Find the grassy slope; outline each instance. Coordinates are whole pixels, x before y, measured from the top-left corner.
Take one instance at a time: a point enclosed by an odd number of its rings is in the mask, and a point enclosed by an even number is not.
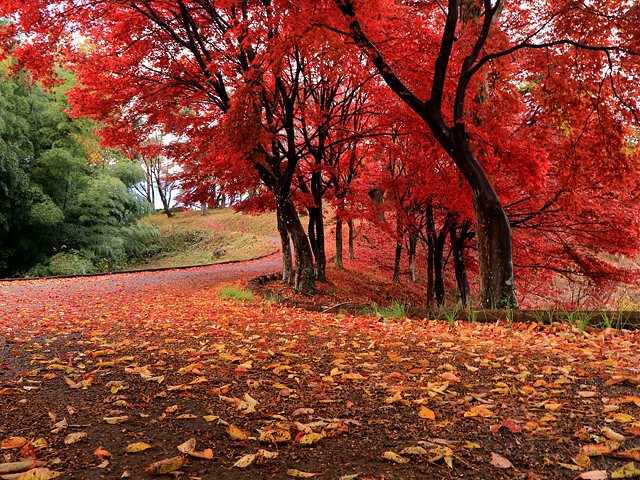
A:
[[[144,220],[155,225],[160,230],[163,251],[147,261],[136,264],[134,268],[156,268],[219,263],[234,260],[246,260],[274,252],[276,248],[273,239],[277,234],[275,216],[271,214],[253,216],[237,213],[230,209],[212,210],[205,217],[198,212],[182,212],[169,219],[163,214],[155,214]]]

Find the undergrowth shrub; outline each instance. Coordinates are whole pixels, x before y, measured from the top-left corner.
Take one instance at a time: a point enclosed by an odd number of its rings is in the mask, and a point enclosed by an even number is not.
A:
[[[70,250],[72,251],[58,253],[50,258],[46,263],[42,263],[35,266],[28,271],[28,275],[36,277],[47,276],[74,275],[78,275],[92,273],[96,271],[91,254],[84,251]]]

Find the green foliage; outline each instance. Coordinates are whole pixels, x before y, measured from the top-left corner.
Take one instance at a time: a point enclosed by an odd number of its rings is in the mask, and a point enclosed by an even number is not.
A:
[[[369,309],[367,309],[365,313],[374,315],[380,318],[399,319],[403,319],[406,315],[406,307],[403,303],[395,302],[393,304],[386,306],[379,306],[375,304]]]
[[[114,177],[118,178],[125,186],[126,188],[130,188],[144,180],[146,176],[144,171],[139,164],[132,161],[121,160],[108,168],[109,173]]]
[[[245,301],[254,302],[254,295],[250,292],[244,289],[232,286],[227,286],[218,291],[217,295],[221,298],[226,299],[231,299]]]
[[[36,277],[45,276],[78,275],[92,273],[96,272],[91,253],[84,251],[70,251],[56,254],[52,257],[44,264],[39,264],[29,270],[28,275]]]
[[[8,77],[6,66],[0,66],[0,277],[30,270],[31,274],[46,275],[69,274],[121,268],[132,260],[151,255],[159,249],[159,234],[151,225],[137,226],[136,221],[152,211],[152,206],[129,189],[144,177],[142,169],[116,152],[106,152],[99,147],[91,122],[69,118],[65,111],[64,85],[52,93],[45,92],[38,84],[32,85],[21,77]],[[67,81],[74,82],[67,74]]]

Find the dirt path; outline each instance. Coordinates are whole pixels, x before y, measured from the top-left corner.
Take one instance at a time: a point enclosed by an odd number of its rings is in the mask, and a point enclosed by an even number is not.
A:
[[[239,263],[233,263],[183,269],[116,274],[103,276],[40,280],[0,283],[0,320],[18,320],[37,311],[41,313],[63,309],[68,303],[70,297],[85,297],[88,306],[97,300],[118,303],[119,296],[126,295],[128,300],[134,291],[136,296],[145,297],[149,292],[160,293],[173,290],[176,286],[187,287],[192,291],[207,290],[225,283],[237,281],[246,281],[252,278],[277,271],[281,265],[280,252],[263,258]]]

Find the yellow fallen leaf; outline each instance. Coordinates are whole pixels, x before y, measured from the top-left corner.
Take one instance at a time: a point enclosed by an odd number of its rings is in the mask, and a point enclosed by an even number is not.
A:
[[[564,404],[554,403],[545,403],[544,406],[545,409],[549,411],[557,411],[561,409],[563,405]]]
[[[640,469],[637,469],[634,463],[631,462],[615,470],[611,474],[611,479],[619,479],[640,478]]]
[[[156,475],[162,475],[176,471],[184,465],[184,458],[185,457],[181,456],[174,457],[155,462],[145,468],[145,472],[147,472]]]
[[[427,455],[428,453],[423,447],[419,446],[410,446],[412,447],[407,447],[403,448],[400,452],[401,455],[413,455],[420,456]]]
[[[125,453],[136,453],[141,452],[148,449],[153,448],[150,444],[143,442],[137,442],[127,445],[127,446],[125,450]]]
[[[310,478],[319,475],[319,473],[314,473],[301,471],[297,469],[288,469],[287,472],[286,472],[288,476],[300,478]]]
[[[273,429],[271,430],[261,430],[258,439],[259,441],[267,443],[283,443],[287,442],[292,439],[289,430],[283,429]]]
[[[635,421],[634,417],[628,414],[624,413],[614,413],[605,419],[606,422],[613,423],[631,423]]]
[[[425,406],[421,406],[420,411],[419,409],[418,415],[419,417],[431,420],[435,420],[435,413],[430,409]]]
[[[487,418],[493,416],[493,412],[487,408],[482,406],[473,406],[468,411],[464,413],[464,417],[483,417]]]
[[[118,416],[114,417],[104,417],[103,420],[108,424],[117,424],[125,422],[129,420],[129,416]]]
[[[317,433],[311,432],[313,433],[308,433],[301,437],[299,441],[300,445],[310,445],[314,444],[318,442],[325,437],[323,433]]]
[[[226,430],[231,439],[237,441],[243,441],[249,439],[249,434],[235,425],[234,424],[230,424],[226,426]]]
[[[212,422],[219,419],[220,417],[216,415],[207,415],[203,416],[203,419],[208,422]]]
[[[395,463],[402,464],[408,463],[410,461],[409,459],[398,454],[392,451],[387,451],[383,453],[383,458],[387,460],[391,461]]]

